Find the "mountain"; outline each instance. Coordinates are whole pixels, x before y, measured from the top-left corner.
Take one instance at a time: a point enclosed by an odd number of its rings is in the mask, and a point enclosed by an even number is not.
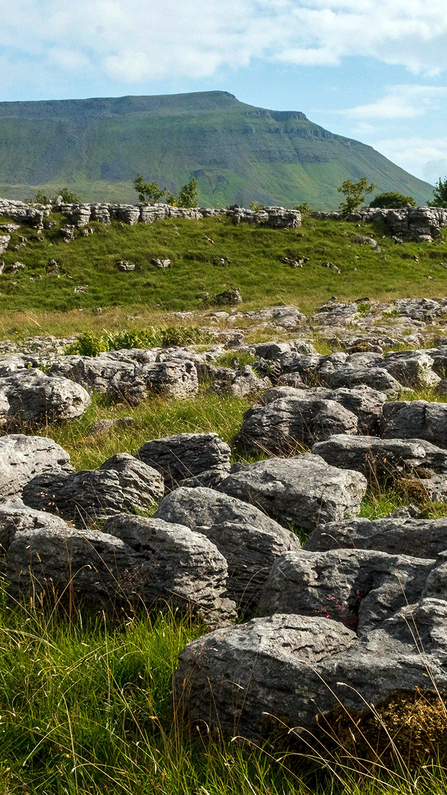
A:
[[[174,95],[0,103],[0,195],[13,198],[30,198],[38,188],[53,193],[63,186],[70,186],[85,201],[107,200],[136,202],[132,181],[139,173],[174,192],[194,176],[199,180],[201,205],[222,206],[233,203],[248,205],[251,201],[288,206],[307,201],[316,209],[334,209],[342,199],[336,188],[347,178],[356,180],[364,176],[378,185],[378,192],[394,190],[412,196],[422,205],[432,196],[432,186],[410,175],[369,146],[332,133],[313,123],[302,112],[269,110],[244,104],[227,92],[215,91]]]

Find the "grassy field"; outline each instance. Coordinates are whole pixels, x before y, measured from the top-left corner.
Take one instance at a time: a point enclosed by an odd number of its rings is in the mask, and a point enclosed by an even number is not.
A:
[[[269,230],[246,225],[234,226],[225,218],[195,222],[172,220],[131,227],[115,222],[109,227],[93,222],[94,233],[86,237],[78,235],[72,243],[63,243],[57,229],[45,231],[41,239],[31,230],[20,230],[28,244],[14,251],[11,246],[19,245],[19,233],[14,234],[9,248],[4,254],[5,272],[0,278],[0,335],[5,338],[15,333],[70,333],[93,328],[113,328],[149,323],[173,311],[208,311],[216,306],[215,295],[230,287],[238,287],[243,298],[242,311],[280,304],[295,304],[307,315],[334,295],[342,301],[368,297],[388,301],[400,297],[430,297],[447,294],[447,270],[439,265],[447,259],[447,233],[434,245],[411,243],[397,245],[379,229],[366,224],[358,225],[305,218],[303,228],[296,230]],[[378,254],[368,246],[353,243],[353,236],[376,235],[382,251]],[[284,258],[310,257],[304,268],[293,269],[280,260]],[[120,273],[115,265],[122,259],[136,263],[135,272]],[[151,263],[152,258],[171,259],[171,268],[160,270]],[[50,258],[58,263],[57,276],[48,272]],[[340,274],[321,265],[329,260],[340,268]],[[25,269],[12,272],[10,267],[17,261],[26,265]],[[230,260],[224,268],[218,265],[224,256]],[[86,287],[86,293],[75,293],[75,287]],[[55,214],[54,218],[59,226],[63,219]],[[93,314],[99,307],[104,311],[100,316]]]
[[[0,795],[296,795],[406,795],[412,793],[440,795],[446,791],[445,761],[427,758],[414,767],[397,759],[376,764],[372,771],[342,747],[329,747],[319,756],[281,741],[261,748],[236,740],[221,740],[189,732],[174,710],[171,682],[178,652],[205,628],[172,615],[128,614],[112,618],[81,609],[65,615],[58,606],[40,613],[8,602],[0,579]],[[162,222],[150,226],[92,225],[96,233],[64,245],[52,229],[39,241],[29,229],[27,247],[5,253],[6,270],[0,281],[0,338],[21,338],[30,334],[69,334],[172,325],[171,311],[195,309],[204,314],[214,307],[213,296],[230,284],[239,287],[244,299],[242,310],[293,302],[308,314],[334,293],[340,299],[364,297],[390,299],[405,296],[434,296],[447,294],[447,272],[438,263],[447,260],[447,237],[431,247],[409,243],[399,247],[371,226],[307,220],[300,231],[274,231],[232,226],[226,221]],[[75,469],[97,468],[107,457],[119,452],[135,453],[146,440],[182,432],[216,432],[229,443],[240,428],[243,416],[252,401],[208,394],[204,386],[196,399],[166,401],[152,396],[137,407],[111,403],[105,396],[96,395],[84,416],[72,422],[24,431],[50,436],[70,452]],[[369,490],[362,504],[361,516],[376,519],[409,501],[408,495],[398,487],[387,491]],[[97,419],[133,416],[134,424],[95,436],[89,429]],[[354,234],[377,234],[382,253],[352,243]],[[310,264],[295,270],[279,261],[281,257],[310,256]],[[421,505],[428,518],[447,515],[447,505]],[[136,272],[121,274],[115,269],[119,258],[136,262]],[[170,257],[173,267],[162,272],[151,265],[151,257]],[[402,397],[440,400],[431,389]],[[60,279],[46,272],[49,258],[58,260]],[[6,271],[17,260],[25,263],[26,269],[13,275]],[[327,259],[340,266],[341,275],[320,266]],[[233,460],[247,460],[243,452],[233,447]],[[222,256],[230,257],[226,269],[214,264]],[[87,294],[74,294],[75,285],[88,285]],[[180,326],[192,320],[177,320]]]

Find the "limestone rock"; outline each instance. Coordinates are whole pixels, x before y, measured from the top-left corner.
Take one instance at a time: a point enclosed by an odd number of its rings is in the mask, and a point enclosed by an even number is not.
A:
[[[447,405],[443,403],[429,402],[422,400],[416,401],[398,401],[387,403],[383,409],[383,419],[382,428],[384,438],[423,439],[443,448],[447,448]]]
[[[281,453],[288,454],[303,445],[308,446],[328,438],[337,433],[356,434],[358,430],[357,417],[335,401],[322,399],[318,396],[308,395],[307,391],[297,390],[297,394],[267,402],[267,405],[255,405],[244,414],[244,421],[237,438],[247,447],[273,453]]]
[[[185,433],[146,442],[137,453],[137,457],[146,464],[161,473],[164,479],[166,489],[171,490],[182,484],[196,486],[213,486],[219,483],[228,473],[230,469],[231,448],[215,433],[201,434],[193,434]]]
[[[234,465],[231,473],[220,485],[219,490],[227,494],[255,505],[284,526],[292,526],[298,529],[311,530],[320,523],[359,514],[361,500],[366,490],[366,480],[360,473],[328,466],[322,458],[316,455],[306,454],[287,459],[275,458],[247,465]]]
[[[447,519],[432,520],[415,518],[408,516],[396,518],[390,517],[372,521],[367,519],[349,519],[318,526],[310,535],[304,549],[310,551],[324,551],[332,549],[345,548],[363,550],[375,550],[387,553],[391,555],[406,555],[414,557],[434,558],[447,549]]]
[[[127,511],[146,510],[154,505],[164,494],[164,485],[161,476],[154,470],[132,456],[127,454],[118,454],[107,460],[99,470],[82,471],[69,474],[44,474],[31,479],[23,489],[23,500],[28,507],[54,513],[82,528],[89,523]]]
[[[447,602],[434,598],[424,598],[414,605],[406,605],[376,629],[357,641],[355,634],[340,623],[323,618],[281,614],[255,619],[243,625],[216,631],[189,644],[179,655],[179,666],[175,678],[177,701],[192,721],[204,721],[211,731],[216,728],[225,734],[259,740],[276,728],[293,727],[297,733],[315,728],[316,716],[329,712],[340,702],[349,709],[364,710],[365,704],[374,704],[393,693],[417,688],[443,692],[447,684],[444,660],[447,649]],[[275,715],[279,720],[275,727]]]
[[[375,628],[405,605],[417,602],[425,589],[428,576],[435,565],[435,560],[388,554],[373,550],[335,549],[324,552],[311,552],[306,549],[299,552],[288,552],[274,562],[258,610],[259,615],[272,615],[276,613],[291,613],[310,616],[322,616],[341,622],[349,628],[363,635]]]
[[[70,455],[60,446],[51,439],[37,436],[27,436],[19,434],[0,436],[0,499],[21,494],[24,485],[34,477],[44,473],[70,472],[74,469],[70,464]]]
[[[227,566],[225,559],[213,543],[203,536],[182,525],[170,523],[154,518],[146,518],[124,515],[120,515],[110,519],[105,523],[104,530],[131,548],[141,561],[140,572],[135,571],[134,591],[139,594],[147,606],[163,600],[170,603],[182,613],[189,611],[196,615],[201,615],[208,624],[223,624],[236,617],[234,603],[226,596]]]
[[[0,378],[0,424],[9,428],[18,427],[23,423],[41,423],[72,419],[82,415],[90,403],[90,397],[83,387],[63,377],[50,378],[38,369],[32,369],[22,371]]]
[[[372,481],[394,478],[405,472],[413,472],[427,468],[439,473],[447,473],[447,453],[429,442],[419,439],[380,439],[372,437],[360,436],[336,435],[325,441],[315,444],[312,449],[313,453],[322,457],[328,464],[349,470],[353,469],[362,472]]]
[[[228,563],[228,593],[242,609],[245,615],[253,613],[274,561],[286,551],[301,549],[298,537],[271,519],[261,511],[253,506],[214,490],[199,487],[193,489],[181,487],[172,492],[163,499],[154,517],[189,527],[193,530],[204,535],[214,543]]]

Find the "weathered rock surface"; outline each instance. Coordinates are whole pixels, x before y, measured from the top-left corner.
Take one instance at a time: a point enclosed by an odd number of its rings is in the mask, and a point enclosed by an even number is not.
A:
[[[165,608],[168,603],[181,612],[199,615],[212,626],[228,622],[234,615],[234,604],[224,596],[227,571],[225,560],[210,541],[186,528],[158,521],[123,515],[108,521],[104,532],[89,530],[74,530],[65,525],[56,527],[50,522],[44,526],[19,530],[11,541],[7,555],[7,576],[10,581],[9,592],[16,598],[25,595],[36,600],[60,598],[79,598],[96,606],[102,604],[107,607],[143,603],[149,608]]]
[[[127,545],[145,561],[145,575],[139,587],[139,591],[146,605],[161,599],[170,602],[182,612],[191,611],[204,617],[208,623],[223,623],[235,617],[235,603],[228,598],[226,590],[228,572],[226,560],[213,543],[204,536],[183,525],[166,522],[157,518],[146,518],[120,515],[107,520],[104,526],[104,531],[123,541]]]
[[[83,414],[90,403],[90,397],[83,387],[66,378],[60,377],[50,378],[38,369],[31,369],[18,372],[8,376],[0,378],[0,424],[9,428],[19,427],[24,423],[41,423],[72,419]]]
[[[99,470],[89,470],[72,473],[48,474],[39,475],[28,482],[23,489],[23,499],[26,505],[34,509],[54,513],[82,528],[87,524],[126,511],[144,510],[154,506],[164,493],[164,483],[159,473],[139,460],[128,454],[118,454],[107,460]]]
[[[60,518],[51,514],[31,509],[24,504],[20,498],[12,498],[0,503],[0,557],[7,553],[16,533],[24,531],[31,532],[43,529],[49,529],[56,532],[60,530],[65,531],[67,527],[64,521]]]
[[[181,485],[214,487],[229,473],[231,449],[216,433],[200,434],[193,434],[185,433],[146,442],[138,451],[137,456],[142,461],[162,474],[167,491],[174,489]]]
[[[311,552],[306,549],[299,552],[288,552],[274,562],[257,611],[260,616],[282,613],[325,617],[340,621],[346,626],[362,635],[376,628],[405,605],[415,603],[425,590],[428,576],[435,565],[435,560],[388,554],[373,550],[335,549],[324,552]]]
[[[383,408],[383,414],[382,431],[384,438],[423,439],[443,448],[447,448],[447,404],[419,400],[417,401],[394,401],[386,404]]]
[[[320,523],[358,514],[361,500],[366,490],[366,479],[358,472],[348,471],[329,466],[319,455],[306,454],[287,459],[275,458],[247,465],[234,465],[231,473],[219,486],[220,491],[255,505],[263,510],[282,525],[310,530]]]
[[[50,375],[60,374],[86,387],[102,393],[107,393],[119,399],[134,403],[142,402],[146,397],[149,390],[166,397],[187,398],[195,395],[198,390],[197,370],[193,362],[175,357],[161,361],[156,361],[157,351],[148,351],[114,351],[103,353],[96,357],[89,357],[73,355],[63,357],[50,368]]]
[[[271,731],[276,715],[281,722],[277,727],[292,726],[298,732],[315,727],[316,716],[329,711],[340,702],[348,708],[364,709],[365,703],[373,704],[393,693],[417,688],[443,691],[447,683],[445,664],[447,648],[447,602],[434,598],[424,598],[414,605],[405,606],[376,629],[357,641],[355,634],[340,623],[323,618],[279,614],[253,620],[243,625],[217,631],[189,644],[181,653],[175,679],[177,699],[192,721],[205,721],[210,730],[217,728],[224,733],[258,739]]]
[[[310,446],[316,442],[324,440],[335,434],[356,434],[358,430],[358,421],[355,415],[334,401],[321,398],[315,395],[308,395],[306,391],[297,390],[297,394],[267,402],[266,405],[255,405],[244,414],[244,420],[238,438],[245,447],[261,450],[271,453],[282,453],[286,454],[296,451],[301,445]]]
[[[447,473],[447,453],[442,449],[422,439],[380,439],[372,437],[360,436],[336,435],[325,441],[315,444],[312,449],[313,454],[321,456],[328,464],[344,469],[362,471],[368,479],[372,481],[394,478],[405,472],[416,472],[428,469],[440,473]]]
[[[187,488],[178,488],[163,499],[154,517],[189,527],[193,530],[204,535],[213,542],[228,562],[228,593],[242,609],[245,615],[252,613],[255,608],[274,561],[286,551],[300,549],[299,538],[253,506],[215,490],[198,487],[193,489]]]
[[[324,387],[311,387],[304,390],[286,386],[277,386],[269,390],[257,400],[259,405],[266,405],[281,398],[296,397],[314,397],[324,400],[334,401],[357,416],[359,433],[366,434],[375,434],[379,432],[383,405],[386,400],[386,394],[362,385],[354,389],[341,388],[332,390]]]
[[[60,446],[51,439],[37,436],[27,436],[19,434],[13,434],[0,437],[0,499],[20,495],[25,484],[36,476],[45,473],[72,472],[73,468],[70,464],[70,455]]]
[[[306,551],[323,551],[334,549],[345,548],[363,550],[375,550],[389,553],[391,555],[406,555],[414,557],[434,558],[447,549],[447,519],[431,520],[414,518],[407,516],[396,518],[389,517],[373,521],[361,518],[348,519],[340,522],[330,522],[325,525],[321,524],[312,532],[305,546]]]
[[[387,353],[384,359],[383,366],[397,381],[405,387],[411,387],[435,386],[439,383],[440,378],[433,369],[434,364],[434,360],[426,351],[404,351],[402,352],[391,352]]]
[[[249,365],[235,371],[230,370],[222,377],[215,380],[208,391],[220,394],[227,394],[240,398],[257,395],[259,393],[270,388],[273,385],[268,377],[260,378]]]

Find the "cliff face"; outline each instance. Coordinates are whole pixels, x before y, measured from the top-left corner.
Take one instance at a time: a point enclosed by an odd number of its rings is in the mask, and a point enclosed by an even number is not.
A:
[[[432,194],[432,187],[396,166],[369,146],[331,133],[308,120],[302,112],[273,111],[244,104],[228,93],[215,91],[191,94],[56,101],[0,103],[0,195],[25,198],[33,194],[36,186],[50,190],[66,185],[75,187],[85,201],[104,200],[135,201],[132,179],[141,172],[148,181],[156,180],[173,192],[194,176],[199,180],[201,203],[214,206],[235,203],[246,205],[253,200],[268,204],[288,205],[308,201],[317,209],[334,209],[341,201],[336,189],[344,179],[366,177],[377,184],[379,191],[394,190],[413,196],[418,203],[425,204]]]

